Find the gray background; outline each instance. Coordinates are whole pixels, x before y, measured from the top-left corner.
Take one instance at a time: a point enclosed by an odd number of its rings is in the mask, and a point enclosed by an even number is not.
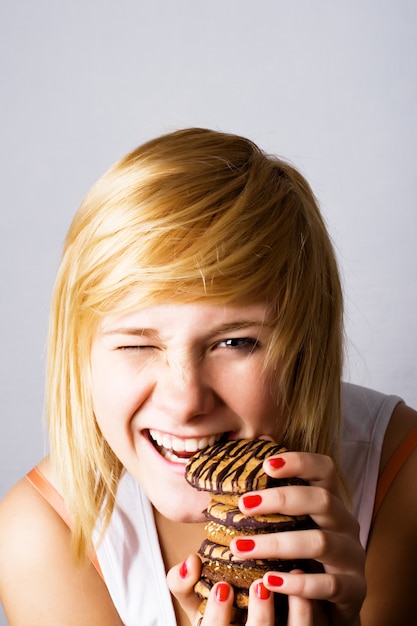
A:
[[[50,294],[65,232],[80,201],[94,180],[119,157],[149,137],[180,127],[200,125],[248,135],[267,150],[288,157],[309,178],[325,214],[339,256],[346,293],[347,360],[345,377],[355,382],[398,394],[417,407],[417,222],[416,199],[417,3],[413,0],[301,0],[295,1],[263,0],[89,0],[15,0],[0,7],[1,85],[1,155],[0,270],[1,274],[0,427],[0,496],[46,452],[47,446],[42,429],[44,350]]]

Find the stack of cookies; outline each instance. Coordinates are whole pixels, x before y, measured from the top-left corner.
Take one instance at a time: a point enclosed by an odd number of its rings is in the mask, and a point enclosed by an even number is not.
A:
[[[226,581],[234,587],[234,603],[232,620],[234,624],[245,624],[248,604],[249,587],[254,580],[261,578],[268,571],[290,571],[296,568],[307,568],[304,562],[264,559],[239,560],[232,553],[229,547],[233,537],[251,536],[261,533],[273,533],[289,530],[299,530],[311,527],[312,523],[309,517],[293,517],[279,514],[261,515],[245,515],[238,509],[238,500],[241,495],[249,491],[256,491],[279,486],[306,483],[299,479],[273,479],[264,472],[262,465],[265,458],[284,452],[285,448],[270,441],[262,440],[235,440],[218,443],[203,450],[192,457],[187,465],[185,476],[187,481],[196,489],[211,492],[211,498],[208,508],[204,513],[208,520],[206,527],[206,538],[198,551],[202,560],[201,577],[195,587],[195,592],[203,600],[200,609],[202,614],[211,588],[217,581]],[[276,595],[275,614],[286,622],[287,603],[285,597]]]

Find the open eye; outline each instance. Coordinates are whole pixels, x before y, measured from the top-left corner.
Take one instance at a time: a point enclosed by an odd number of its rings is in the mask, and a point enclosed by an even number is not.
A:
[[[254,338],[250,337],[237,337],[225,339],[221,341],[216,344],[220,347],[225,347],[231,349],[245,350],[251,352],[258,348],[260,344],[258,340]]]

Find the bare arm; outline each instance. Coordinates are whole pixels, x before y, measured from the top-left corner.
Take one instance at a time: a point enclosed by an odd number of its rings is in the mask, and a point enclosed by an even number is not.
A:
[[[367,553],[366,566],[366,574],[368,590],[361,614],[361,622],[363,626],[408,626],[413,623],[417,614],[417,596],[415,583],[417,571],[417,451],[416,448],[406,461],[390,488],[385,498],[373,525]],[[417,413],[404,405],[399,405],[394,413],[387,435],[385,445],[392,451],[394,441],[397,446],[399,441],[411,427],[417,424]]]
[[[123,626],[104,583],[92,565],[76,566],[71,555],[69,529],[55,512],[27,481],[18,482],[0,504],[0,596],[10,626],[69,626],[75,624],[82,626]]]

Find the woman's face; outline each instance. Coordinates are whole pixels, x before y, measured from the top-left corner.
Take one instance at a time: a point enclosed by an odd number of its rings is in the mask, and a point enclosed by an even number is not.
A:
[[[139,482],[155,507],[164,515],[176,521],[202,521],[201,511],[207,506],[208,495],[191,488],[184,479],[184,468],[188,458],[195,452],[223,436],[230,438],[248,438],[266,435],[279,440],[281,422],[271,390],[271,374],[263,371],[265,352],[272,329],[268,324],[267,308],[262,304],[224,306],[195,303],[154,305],[120,317],[112,316],[105,317],[93,340],[91,358],[94,409],[98,423],[105,438],[125,467]]]

